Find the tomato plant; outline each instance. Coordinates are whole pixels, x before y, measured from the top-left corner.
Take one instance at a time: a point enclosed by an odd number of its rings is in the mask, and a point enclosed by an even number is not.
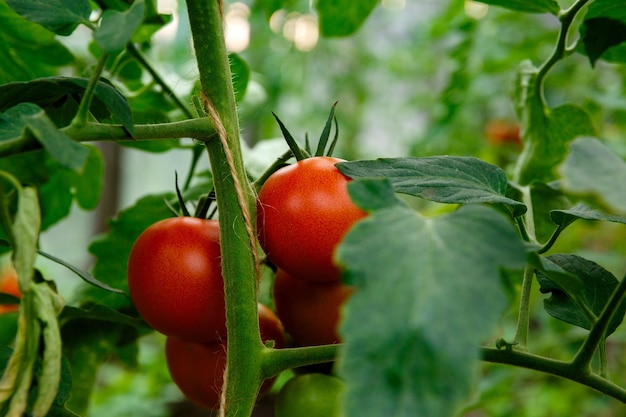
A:
[[[173,415],[172,402],[186,404],[171,379],[192,399],[228,417],[257,415],[267,403],[256,401],[263,381],[281,380],[276,414],[320,413],[345,417],[491,415],[618,415],[626,400],[624,352],[626,181],[625,41],[626,9],[623,0],[335,1],[252,0],[244,2],[188,0],[168,12],[158,0],[87,1],[0,0],[0,250],[15,268],[20,295],[18,311],[0,315],[0,416]],[[295,346],[283,349],[282,331],[269,335],[258,302],[272,302]],[[306,132],[329,102],[334,103],[316,145],[305,133],[297,140],[274,114],[285,114],[289,125]],[[331,364],[333,377],[303,375]],[[160,331],[167,335],[166,359],[157,351]],[[95,224],[85,225],[84,210]],[[0,293],[2,303],[15,298]]]
[[[298,345],[306,346],[338,343],[341,339],[338,333],[338,325],[340,321],[341,308],[355,289],[338,281],[326,282],[312,282],[299,279],[293,277],[282,270],[278,270],[275,277],[273,288],[273,294],[276,311],[287,331]]]
[[[347,185],[349,179],[333,166],[343,160],[335,158],[321,156],[304,159],[280,169],[271,175],[263,185],[258,198],[258,214],[257,222],[260,243],[270,260],[279,267],[295,277],[314,282],[339,280],[340,272],[333,258],[334,251],[343,237],[354,223],[365,216],[364,212],[353,204],[348,194]]]
[[[130,253],[128,264],[128,284],[133,303],[146,322],[165,335],[201,342],[210,342],[226,338],[226,326],[223,283],[220,260],[219,225],[217,221],[188,217],[177,217],[162,220],[150,226],[139,236]]]
[[[226,351],[227,347],[225,341],[216,341],[208,343],[200,343],[172,337],[167,337],[165,347],[165,354],[170,375],[185,396],[194,402],[206,408],[213,409],[219,408],[223,382],[223,375],[226,364]],[[274,347],[279,349],[285,346],[285,339],[281,322],[267,306],[259,303],[259,315],[260,337],[265,342],[270,340],[274,341]],[[262,397],[271,387],[275,379],[268,379],[262,385],[258,394]]]

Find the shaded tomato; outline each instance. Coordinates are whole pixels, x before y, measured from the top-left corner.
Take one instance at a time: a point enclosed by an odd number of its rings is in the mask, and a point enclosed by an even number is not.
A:
[[[484,133],[489,142],[495,145],[510,144],[521,145],[521,130],[519,124],[511,121],[496,119],[487,123],[484,129]]]
[[[200,406],[211,409],[218,409],[220,401],[223,382],[223,375],[226,364],[226,341],[218,341],[211,343],[199,343],[171,337],[166,338],[165,352],[168,368],[172,379],[187,398]],[[279,319],[269,308],[259,303],[259,322],[261,339],[265,342],[269,340],[274,340],[276,348],[282,348],[285,344],[285,338],[282,325]],[[275,378],[265,380],[260,389],[259,397],[270,390]]]
[[[347,189],[349,178],[343,175],[334,165],[343,160],[330,157],[311,157],[280,169],[269,177],[259,192],[257,223],[260,244],[270,260],[281,269],[296,277],[310,281],[328,281],[339,280],[340,270],[333,261],[333,254],[336,247],[352,225],[367,214],[351,202]]]
[[[128,264],[128,283],[131,297],[138,311],[145,321],[158,331],[166,335],[199,342],[209,342],[226,338],[224,291],[221,264],[219,237],[219,225],[217,221],[188,217],[166,218],[150,226],[139,236],[130,253]]]
[[[273,293],[276,312],[286,330],[298,345],[307,346],[337,343],[341,341],[337,331],[342,305],[354,291],[354,287],[345,285],[339,281],[325,282],[309,282],[296,278],[279,269],[276,274],[273,289]]]
[[[18,283],[17,274],[15,270],[12,266],[5,266],[0,274],[0,293],[3,293],[11,295],[15,297],[20,298],[21,294],[19,290]],[[0,314],[16,311],[20,308],[18,304],[0,304]]]

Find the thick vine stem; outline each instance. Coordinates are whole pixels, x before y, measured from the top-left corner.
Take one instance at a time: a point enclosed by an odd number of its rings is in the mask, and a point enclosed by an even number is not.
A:
[[[270,378],[275,376],[285,370],[303,366],[333,361],[336,360],[341,345],[325,345],[278,349],[266,349],[264,352],[262,374],[263,378]]]
[[[257,298],[257,276],[259,265],[257,261],[255,232],[251,221],[254,217],[255,199],[244,170],[240,146],[239,127],[229,62],[224,39],[222,2],[217,0],[187,0],[188,14],[203,95],[203,104],[220,140],[206,142],[213,174],[221,231],[222,269],[225,287],[227,332],[227,363],[220,416],[247,416],[251,415],[261,381],[261,358],[265,347],[262,343],[259,334]]]
[[[113,141],[118,142],[126,142],[161,139],[166,140],[173,138],[190,138],[205,142],[215,139],[215,131],[210,120],[203,118],[197,118],[188,120],[155,124],[142,124],[134,126],[134,133],[132,137],[122,125],[97,123],[91,122],[80,126],[70,125],[59,130],[72,139],[78,142]],[[26,132],[20,137],[0,142],[0,158],[32,150],[39,149],[43,146],[35,137]]]
[[[579,383],[620,401],[626,404],[626,390],[614,383],[594,373],[586,372],[581,372],[579,367],[570,362],[560,361],[510,349],[504,350],[489,348],[481,348],[482,359],[487,362],[510,365],[516,366],[557,376]]]
[[[558,15],[561,22],[561,27],[556,45],[551,55],[540,67],[537,74],[537,82],[535,87],[539,97],[543,98],[542,92],[543,88],[543,81],[550,70],[557,62],[564,58],[567,48],[567,42],[569,30],[577,14],[590,0],[578,0],[568,9],[564,10]]]

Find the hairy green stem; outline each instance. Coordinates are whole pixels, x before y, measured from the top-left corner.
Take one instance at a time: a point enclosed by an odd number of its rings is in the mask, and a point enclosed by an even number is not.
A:
[[[79,106],[77,113],[71,123],[70,125],[81,126],[87,123],[90,108],[97,84],[103,71],[109,55],[105,53],[101,56],[82,97]]]
[[[213,173],[221,233],[222,265],[226,303],[227,339],[227,366],[220,415],[225,416],[250,416],[261,381],[261,368],[262,354],[266,348],[262,343],[259,334],[257,298],[258,262],[256,255],[256,238],[251,219],[254,218],[255,199],[243,166],[240,143],[238,119],[229,62],[225,44],[222,17],[222,2],[217,0],[187,0],[188,14],[203,93],[203,104],[207,115],[215,127],[219,141],[210,141],[206,144]]]
[[[587,373],[581,372],[579,368],[572,363],[543,357],[524,352],[513,350],[502,350],[490,348],[481,348],[482,359],[487,362],[503,364],[516,366],[557,376],[579,383],[618,400],[626,404],[626,390],[605,378],[593,373]]]
[[[184,137],[206,142],[215,139],[215,131],[211,122],[206,117],[181,121],[153,124],[134,125],[134,133],[132,137],[122,125],[95,123],[88,123],[80,126],[72,125],[59,129],[72,139],[78,142],[109,141],[124,142],[161,139],[167,140]],[[41,148],[41,144],[27,130],[21,137],[0,142],[0,158],[27,151]]]
[[[262,375],[265,378],[269,378],[274,376],[285,370],[297,367],[327,362],[335,360],[341,345],[322,345],[318,346],[314,346],[280,349],[265,349],[263,358]]]

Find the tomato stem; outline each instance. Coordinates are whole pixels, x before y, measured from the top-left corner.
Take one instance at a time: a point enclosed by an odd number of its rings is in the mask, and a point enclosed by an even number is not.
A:
[[[607,379],[594,373],[586,372],[581,372],[579,368],[572,363],[548,358],[521,351],[507,349],[481,348],[482,359],[487,362],[511,365],[542,372],[548,374],[557,376],[577,382],[625,403],[626,403],[626,390]]]
[[[218,140],[206,142],[213,176],[219,214],[222,267],[226,304],[227,342],[227,365],[224,378],[223,397],[220,414],[225,417],[251,415],[261,382],[261,358],[264,347],[259,334],[257,295],[257,286],[259,270],[256,247],[256,234],[252,220],[255,214],[255,199],[244,169],[241,153],[238,118],[230,68],[224,37],[222,1],[187,0],[188,15],[203,93],[202,100],[207,117],[211,121]]]
[[[277,375],[281,372],[285,370],[303,366],[335,361],[341,344],[334,344],[332,345],[326,345],[279,349],[266,349],[263,354],[262,371],[263,378],[269,378]]]
[[[108,59],[109,55],[105,53],[100,58],[94,72],[91,77],[80,102],[78,110],[70,125],[77,126],[84,126],[87,122],[90,108],[96,88],[97,84],[104,69],[106,62]]]

